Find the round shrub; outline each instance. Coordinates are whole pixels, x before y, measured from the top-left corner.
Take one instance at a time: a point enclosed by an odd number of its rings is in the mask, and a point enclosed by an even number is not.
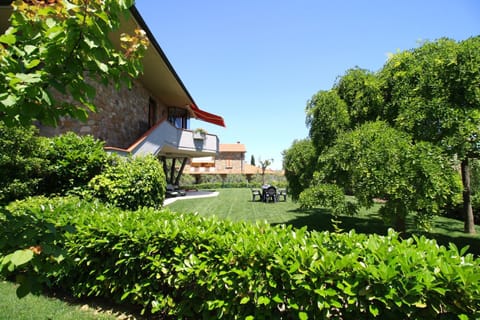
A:
[[[73,188],[86,186],[91,179],[100,173],[106,164],[109,156],[104,150],[104,142],[89,135],[85,136],[80,136],[72,132],[67,133],[53,138],[44,138],[44,142],[46,146],[46,152],[45,157],[49,162],[49,174],[44,178],[43,186],[45,194],[64,194]]]
[[[39,186],[46,172],[48,162],[44,157],[44,151],[43,146],[38,136],[38,130],[34,127],[6,127],[0,120],[0,141],[1,145],[0,152],[0,204],[5,204],[11,201],[33,195],[38,194],[39,190]]]
[[[128,158],[120,158],[115,163],[108,165],[104,171],[92,179],[88,185],[94,197],[98,198],[121,208],[135,210],[143,206],[156,208],[161,207],[165,198],[166,185],[166,181],[162,166],[158,160],[152,156]]]

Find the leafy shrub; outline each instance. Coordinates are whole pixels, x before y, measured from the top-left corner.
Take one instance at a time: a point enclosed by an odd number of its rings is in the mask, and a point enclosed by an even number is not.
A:
[[[104,150],[104,143],[90,135],[84,136],[80,136],[72,132],[69,132],[62,135],[51,138],[43,138],[47,146],[45,156],[49,163],[49,174],[44,180],[44,194],[64,194],[77,187],[83,187],[87,185],[90,180],[101,172],[108,160],[108,155]]]
[[[152,156],[139,157],[124,159],[119,158],[118,161],[107,166],[105,170],[90,181],[88,185],[92,192],[93,196],[119,207],[126,209],[136,209],[143,206],[152,207],[156,208],[162,206],[165,197],[166,187],[166,182],[164,173],[159,161]]]
[[[337,215],[342,214],[354,214],[357,210],[353,203],[346,201],[345,195],[339,186],[332,184],[316,184],[301,192],[299,198],[299,203],[302,208],[310,209],[317,206],[332,209],[333,214]]]
[[[22,127],[15,127],[11,128],[7,127],[0,121],[0,141],[1,145],[0,152],[0,204],[5,204],[15,199],[19,199],[39,193],[39,186],[46,172],[47,162],[44,158],[43,146],[37,135],[37,130],[33,127],[26,128]]]
[[[415,237],[404,241],[392,230],[385,236],[357,234],[353,232],[346,234],[309,232],[305,229],[260,224],[234,223],[221,220],[146,208],[132,212],[71,199],[32,200],[9,207],[10,217],[0,224],[4,228],[17,223],[26,212],[32,217],[27,223],[34,224],[34,218],[42,218],[47,222],[64,224],[69,221],[77,232],[64,234],[62,245],[74,266],[51,275],[58,285],[80,296],[97,296],[140,306],[145,312],[174,318],[233,319],[323,319],[327,318],[348,319],[424,319],[447,318],[474,319],[480,317],[480,260],[459,250],[453,244],[446,248],[424,237]],[[44,236],[42,245],[48,245],[50,240]],[[20,245],[27,248],[31,243],[25,242]],[[7,238],[6,244],[14,240]]]
[[[42,196],[10,203],[5,210],[0,211],[0,272],[7,277],[13,277],[20,285],[17,289],[17,296],[22,297],[30,293],[41,293],[45,286],[53,286],[52,279],[64,268],[70,265],[65,259],[67,255],[64,249],[65,237],[76,230],[68,219],[68,212],[75,214],[79,202],[77,198],[59,198],[54,201],[55,206],[62,206],[61,214],[55,211],[51,201]],[[85,203],[82,210],[86,211]],[[36,208],[32,212],[31,208]]]
[[[35,127],[25,128],[21,127],[7,128],[0,121],[0,141],[2,145],[0,152],[0,170],[2,179],[0,181],[0,203],[7,203],[13,200],[40,194],[65,194],[74,188],[83,187],[95,176],[99,174],[109,159],[108,155],[103,149],[103,142],[95,139],[91,136],[79,136],[71,132],[54,138],[38,137],[38,131]]]

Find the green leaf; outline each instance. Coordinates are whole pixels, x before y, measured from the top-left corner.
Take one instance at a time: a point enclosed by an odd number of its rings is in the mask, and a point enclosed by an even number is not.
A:
[[[92,49],[95,48],[99,47],[98,46],[95,42],[96,41],[93,41],[85,37],[84,39],[85,45],[86,43],[88,47]]]
[[[37,51],[37,47],[32,45],[25,45],[24,49],[26,54],[29,55],[31,55],[36,49]]]
[[[307,320],[308,318],[308,314],[305,312],[299,312],[299,314],[298,315],[300,320]]]
[[[53,105],[52,104],[52,101],[50,97],[50,96],[47,91],[46,91],[42,88],[40,88],[41,94],[41,99],[49,106]]]
[[[42,80],[40,75],[34,73],[32,74],[17,73],[16,75],[15,75],[17,79],[24,83],[32,83],[30,84],[41,82]]]
[[[0,100],[0,101],[6,108],[14,106],[17,102],[17,97],[14,95],[10,94],[4,99]]]
[[[55,38],[59,35],[63,33],[64,33],[64,29],[59,25],[55,25],[57,26],[51,26],[53,27],[49,28],[45,34],[46,37],[51,40]]]
[[[372,305],[370,305],[369,308],[370,313],[375,317],[379,315],[379,310],[376,306]]]
[[[245,304],[249,302],[250,300],[251,299],[247,296],[245,297],[243,297],[240,302],[240,304]]]
[[[268,305],[270,303],[270,299],[266,296],[260,296],[258,299],[258,304]]]
[[[109,69],[107,65],[104,63],[97,60],[95,60],[95,62],[101,71],[105,73],[108,73]]]
[[[121,297],[120,300],[122,301],[128,297],[130,295],[131,291],[129,291],[125,292]]]
[[[16,36],[13,34],[4,34],[0,36],[0,43],[3,43],[8,45],[12,45],[16,43]]]
[[[24,264],[28,262],[33,259],[34,254],[32,250],[26,249],[22,250],[18,250],[13,253],[10,259],[12,263],[16,266],[19,266]]]
[[[41,61],[39,59],[35,59],[25,64],[25,66],[28,70],[29,69],[33,68],[39,65]]]

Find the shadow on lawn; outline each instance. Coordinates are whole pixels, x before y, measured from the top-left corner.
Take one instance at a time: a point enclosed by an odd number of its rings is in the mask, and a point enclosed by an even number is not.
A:
[[[305,226],[311,231],[334,231],[334,228],[332,220],[336,219],[339,220],[337,227],[347,232],[353,229],[358,233],[363,233],[370,234],[374,233],[383,235],[387,234],[388,226],[385,225],[381,218],[375,215],[363,216],[358,215],[356,216],[342,216],[336,217],[331,214],[330,210],[321,208],[316,208],[307,210],[301,209],[290,210],[290,212],[296,215],[296,218],[289,221],[283,224],[291,225],[296,228],[301,228]]]
[[[439,244],[447,247],[451,241],[460,249],[468,245],[469,247],[468,252],[480,257],[480,237],[462,234],[458,224],[452,223],[449,219],[435,222],[435,228],[442,230],[441,232],[428,232],[416,230],[414,227],[413,222],[407,223],[408,228],[407,235],[414,234],[418,236],[423,235],[428,238],[436,239]],[[295,218],[282,224],[290,225],[296,228],[301,228],[306,226],[309,231],[334,231],[332,220],[336,218],[328,209],[315,208],[307,210],[297,209],[288,211],[295,215]],[[358,233],[386,235],[389,228],[378,214],[370,214],[368,215],[344,216],[336,217],[340,222],[336,225],[344,231],[347,232],[353,229]]]

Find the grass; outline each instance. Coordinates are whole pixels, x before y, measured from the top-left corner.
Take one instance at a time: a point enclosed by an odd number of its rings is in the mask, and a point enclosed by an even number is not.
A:
[[[40,296],[28,295],[22,299],[18,299],[15,293],[16,285],[5,281],[0,281],[0,319],[33,320],[46,320],[50,319],[67,320],[109,320],[118,319],[115,315],[104,312],[100,312],[84,304],[73,304],[57,299],[44,296]]]
[[[167,206],[172,210],[178,212],[195,212],[203,216],[216,216],[222,219],[228,219],[232,221],[244,221],[248,222],[265,221],[271,224],[288,224],[298,228],[306,226],[310,230],[325,231],[323,230],[333,231],[332,216],[329,210],[321,208],[317,208],[310,210],[300,210],[299,205],[289,200],[285,202],[281,201],[276,203],[265,203],[257,201],[253,202],[250,189],[220,189],[218,197],[192,199],[179,200]],[[440,244],[447,245],[451,242],[461,248],[468,245],[470,252],[480,256],[480,227],[476,225],[477,235],[470,235],[463,233],[463,222],[443,217],[435,217],[432,228],[428,233],[416,228],[413,219],[407,219],[407,233],[424,235],[431,238],[435,238]],[[360,210],[359,214],[354,216],[340,216],[338,227],[346,231],[353,229],[357,232],[371,234],[386,234],[388,227],[378,214],[379,204],[367,210]]]

